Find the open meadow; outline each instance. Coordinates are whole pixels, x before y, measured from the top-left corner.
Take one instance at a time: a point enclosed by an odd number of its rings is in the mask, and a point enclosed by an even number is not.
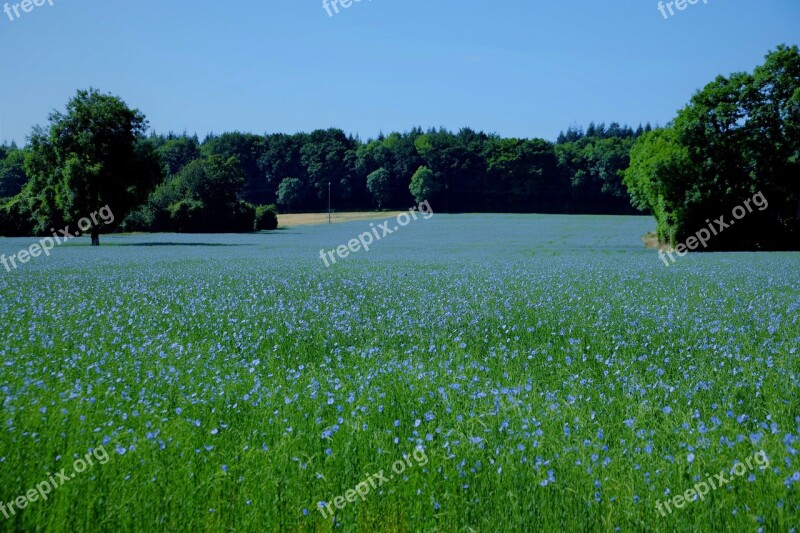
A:
[[[655,225],[651,217],[438,214],[417,220],[327,268],[319,255],[371,230],[367,220],[240,235],[103,235],[103,246],[91,249],[86,238],[72,240],[12,271],[0,270],[0,501],[9,504],[61,471],[55,488],[0,517],[0,530],[119,531],[504,531],[653,530],[798,531],[800,507],[800,253],[692,253],[667,268],[640,240]],[[13,254],[36,240],[0,238],[0,253]],[[80,471],[74,465],[88,453],[97,460]]]

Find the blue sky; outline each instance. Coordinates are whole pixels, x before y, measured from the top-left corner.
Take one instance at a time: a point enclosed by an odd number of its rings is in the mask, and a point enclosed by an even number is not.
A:
[[[692,93],[719,74],[752,69],[779,43],[800,44],[800,1],[791,0],[701,0],[666,20],[658,10],[658,0],[459,0],[362,0],[330,18],[319,0],[134,0],[53,0],[13,20],[0,11],[0,140],[23,142],[34,124],[44,124],[51,109],[61,109],[78,88],[95,87],[118,96],[145,113],[155,131],[221,132],[238,130],[259,133],[307,131],[335,126],[366,139],[384,131],[405,131],[416,125],[456,129],[466,126],[507,136],[555,138],[558,132],[577,122],[663,123],[671,119]]]

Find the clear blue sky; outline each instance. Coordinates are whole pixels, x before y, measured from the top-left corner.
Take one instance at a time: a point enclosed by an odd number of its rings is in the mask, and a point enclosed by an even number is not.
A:
[[[404,131],[416,126],[470,127],[509,136],[553,138],[574,122],[666,123],[696,90],[719,74],[752,69],[778,43],[800,43],[800,0],[702,0],[665,20],[654,0],[363,0],[329,18],[320,0],[52,0],[13,21],[0,11],[0,140],[23,142],[34,124],[44,124],[51,109],[61,109],[78,88],[95,87],[122,97],[130,105],[144,111],[155,131],[189,131],[202,137],[210,131],[291,132],[337,127],[365,138],[389,131]]]

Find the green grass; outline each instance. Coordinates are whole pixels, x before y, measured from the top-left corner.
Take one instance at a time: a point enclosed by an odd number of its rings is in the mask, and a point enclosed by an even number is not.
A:
[[[0,513],[0,530],[101,531],[199,531],[330,530],[363,531],[742,530],[789,531],[800,523],[799,484],[800,412],[800,254],[691,254],[668,268],[639,239],[653,225],[647,218],[510,215],[437,215],[410,225],[326,269],[318,255],[370,230],[368,221],[241,236],[105,236],[100,250],[67,244],[9,273],[0,270],[0,399],[0,501],[10,501],[101,444],[111,456],[7,520]],[[753,471],[662,519],[655,505],[761,450],[769,457],[769,469]],[[429,462],[411,467],[326,520],[315,508],[318,501],[330,501],[422,446]],[[0,252],[9,254],[28,246],[33,239],[3,239]]]

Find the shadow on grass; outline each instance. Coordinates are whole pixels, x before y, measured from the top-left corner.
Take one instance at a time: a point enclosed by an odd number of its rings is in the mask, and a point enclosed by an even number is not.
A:
[[[236,244],[214,243],[194,243],[172,242],[157,242],[155,243],[115,243],[102,245],[108,247],[149,247],[174,246],[197,247],[229,247],[248,246],[252,246],[252,244]]]

